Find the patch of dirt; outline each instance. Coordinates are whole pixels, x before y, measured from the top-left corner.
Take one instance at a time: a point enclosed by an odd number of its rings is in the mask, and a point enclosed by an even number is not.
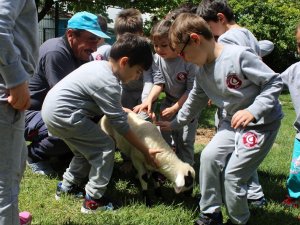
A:
[[[215,128],[198,128],[196,134],[195,144],[200,144],[205,145],[209,143],[209,142],[215,134]]]

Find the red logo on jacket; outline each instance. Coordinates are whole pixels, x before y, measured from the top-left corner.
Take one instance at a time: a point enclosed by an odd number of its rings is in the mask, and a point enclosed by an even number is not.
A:
[[[95,58],[95,60],[103,60],[104,59],[102,55],[100,54],[98,54]]]
[[[238,89],[241,86],[242,82],[237,75],[238,74],[232,73],[230,74],[228,74],[227,77],[226,81],[228,88],[234,89]]]
[[[258,139],[256,134],[252,132],[246,132],[248,133],[243,134],[242,138],[244,146],[248,148],[252,148],[253,147],[258,143]]]
[[[188,74],[184,72],[180,72],[176,75],[176,79],[179,81],[185,81],[187,78]]]

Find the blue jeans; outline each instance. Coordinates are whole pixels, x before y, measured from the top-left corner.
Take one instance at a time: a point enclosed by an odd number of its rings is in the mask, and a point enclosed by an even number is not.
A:
[[[24,113],[18,111],[14,109],[7,103],[0,103],[0,153],[1,157],[0,158],[0,224],[19,225],[20,223],[18,213],[19,213],[18,206],[18,201],[19,187],[22,176],[24,171],[27,152],[26,146],[24,138]]]

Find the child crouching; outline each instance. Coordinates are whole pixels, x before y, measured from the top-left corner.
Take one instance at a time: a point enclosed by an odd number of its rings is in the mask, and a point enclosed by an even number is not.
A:
[[[85,199],[81,211],[85,213],[106,209],[113,209],[112,204],[103,197],[108,184],[113,170],[115,144],[112,138],[99,128],[96,118],[106,115],[109,120],[111,125],[132,144],[140,150],[152,165],[156,166],[155,154],[159,150],[146,148],[134,134],[131,130],[127,122],[127,114],[123,109],[121,105],[121,91],[120,82],[126,83],[132,80],[138,79],[141,74],[151,66],[152,62],[152,52],[147,40],[134,34],[123,34],[112,47],[109,61],[93,61],[82,66],[68,75],[57,84],[47,95],[44,102],[42,110],[42,116],[51,134],[63,139],[75,155],[63,176],[63,181],[58,184],[56,195],[58,199],[63,194],[72,194],[76,195],[80,194],[80,189],[88,176],[88,181],[85,187]]]

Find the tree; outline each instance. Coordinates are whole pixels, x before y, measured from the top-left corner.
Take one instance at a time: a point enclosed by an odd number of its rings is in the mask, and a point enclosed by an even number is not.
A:
[[[271,41],[275,44],[275,48],[273,52],[263,60],[273,69],[278,72],[281,72],[293,63],[297,61],[295,43],[295,27],[298,22],[300,22],[300,5],[299,0],[227,0],[237,17],[237,22],[241,25],[246,27],[253,32],[256,37],[260,40],[267,39]],[[151,13],[157,17],[158,19],[163,18],[165,14],[179,5],[185,3],[192,3],[197,5],[202,0],[171,0],[173,1],[160,0],[94,0],[35,0],[38,7],[39,21],[50,11],[54,9],[55,3],[59,5],[59,8],[69,12],[75,12],[85,10],[97,14],[101,14],[107,17],[106,8],[109,6],[124,8],[137,8],[143,13]],[[153,25],[149,22],[146,27],[149,28]]]
[[[143,13],[158,13],[158,14],[167,12],[177,6],[183,2],[187,2],[189,1],[179,0],[168,1],[167,5],[165,0],[153,0],[149,1],[143,0],[126,0],[128,1],[120,0],[61,0],[35,0],[38,9],[39,21],[44,18],[45,15],[54,8],[54,4],[57,2],[60,8],[71,12],[83,11],[85,10],[97,14],[106,14],[106,9],[108,6],[124,8],[137,8]]]
[[[298,61],[296,52],[295,35],[295,27],[300,21],[300,5],[298,0],[254,0],[250,1],[246,0],[228,0],[228,1],[236,16],[238,24],[246,27],[254,33],[258,40],[268,39],[274,43],[275,47],[273,52],[263,60],[271,67],[271,68],[277,72],[281,72],[293,63]]]

